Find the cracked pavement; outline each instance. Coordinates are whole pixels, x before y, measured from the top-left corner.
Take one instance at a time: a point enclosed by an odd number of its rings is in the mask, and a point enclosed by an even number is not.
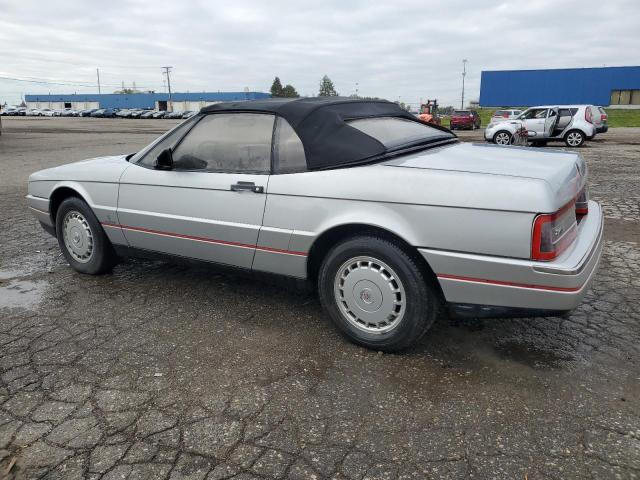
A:
[[[631,479],[640,477],[640,140],[640,129],[613,129],[579,150],[589,163],[592,196],[604,204],[606,241],[600,270],[584,303],[566,318],[500,319],[454,321],[443,317],[416,348],[401,354],[381,354],[348,344],[331,325],[313,294],[242,275],[139,260],[118,265],[112,274],[95,277],[79,275],[65,264],[55,239],[45,233],[25,208],[26,176],[38,169],[98,155],[135,151],[175,123],[168,121],[5,118],[0,149],[0,478],[93,479],[343,479]],[[464,132],[461,139],[481,141],[481,132]]]

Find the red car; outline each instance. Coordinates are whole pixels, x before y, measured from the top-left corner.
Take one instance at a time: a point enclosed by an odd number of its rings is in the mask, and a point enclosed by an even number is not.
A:
[[[479,115],[476,111],[468,110],[457,110],[453,112],[450,121],[450,130],[461,129],[475,129],[480,128],[481,123]]]

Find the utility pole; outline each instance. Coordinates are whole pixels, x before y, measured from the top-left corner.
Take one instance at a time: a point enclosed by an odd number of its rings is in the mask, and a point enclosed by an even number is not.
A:
[[[463,64],[462,81],[462,86],[461,105],[461,109],[464,109],[464,93],[465,85],[466,67],[467,59],[462,59]]]
[[[99,68],[96,68],[97,76],[98,93],[101,94],[101,88],[100,81]]]
[[[169,103],[168,108],[171,113],[173,111],[172,98],[170,79],[170,72],[173,67],[171,66],[165,66],[161,68],[165,69],[165,73],[167,78],[167,83],[169,99]]]

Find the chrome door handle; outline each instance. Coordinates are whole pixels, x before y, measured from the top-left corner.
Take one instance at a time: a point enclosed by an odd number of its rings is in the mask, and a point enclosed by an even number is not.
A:
[[[239,182],[230,186],[231,191],[250,191],[256,193],[264,193],[264,186],[256,186],[254,182],[247,182],[239,181]]]

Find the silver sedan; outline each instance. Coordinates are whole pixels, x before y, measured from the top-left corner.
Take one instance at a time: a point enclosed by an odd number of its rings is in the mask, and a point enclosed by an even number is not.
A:
[[[463,316],[494,316],[551,315],[577,307],[587,290],[599,264],[603,227],[600,205],[588,199],[586,164],[579,154],[460,143],[448,129],[425,124],[390,102],[343,99],[336,97],[227,103],[207,107],[136,154],[93,159],[36,172],[29,179],[28,205],[44,228],[55,236],[71,268],[88,275],[110,271],[122,258],[139,255],[194,260],[297,278],[317,286],[322,305],[339,330],[355,343],[384,351],[402,350],[419,340],[444,311]]]

